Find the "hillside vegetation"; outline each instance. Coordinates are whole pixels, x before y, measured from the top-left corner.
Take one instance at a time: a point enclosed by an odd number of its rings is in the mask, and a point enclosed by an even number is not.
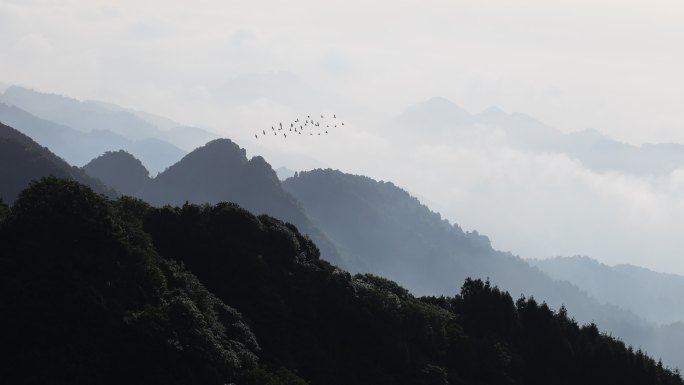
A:
[[[481,280],[466,280],[458,295],[449,297],[417,297],[390,280],[367,274],[354,276],[320,259],[317,247],[294,226],[266,216],[255,216],[233,204],[154,208],[141,201],[129,198],[110,200],[73,181],[50,178],[34,183],[20,194],[12,206],[0,205],[0,273],[2,277],[0,338],[11,355],[0,370],[9,383],[120,383],[361,384],[682,384],[681,377],[645,355],[600,332],[595,325],[577,325],[563,309],[556,313],[532,298],[513,300],[509,294]]]

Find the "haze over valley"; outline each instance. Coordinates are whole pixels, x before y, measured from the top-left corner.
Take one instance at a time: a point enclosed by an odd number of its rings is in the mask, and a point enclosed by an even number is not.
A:
[[[578,1],[552,5],[530,0],[516,6],[502,1],[366,3],[269,2],[268,12],[242,0],[229,5],[207,0],[191,6],[180,2],[21,2],[0,0],[0,237],[7,253],[0,256],[0,311],[15,315],[0,323],[0,337],[9,339],[14,350],[8,377],[22,383],[83,379],[98,382],[288,384],[348,384],[589,383],[682,384],[678,368],[684,368],[684,262],[681,238],[684,231],[684,115],[678,103],[684,52],[672,48],[681,34],[680,4],[663,0],[653,4]],[[159,365],[137,364],[146,355]]]

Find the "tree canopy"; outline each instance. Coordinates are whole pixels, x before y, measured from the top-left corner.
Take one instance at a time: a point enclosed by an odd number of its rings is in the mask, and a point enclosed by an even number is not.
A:
[[[370,274],[352,275],[322,260],[317,247],[293,225],[265,216],[255,216],[232,203],[155,208],[139,200],[127,197],[111,200],[76,182],[47,177],[30,185],[10,207],[0,203],[0,312],[0,337],[8,357],[0,369],[2,378],[9,383],[42,383],[301,384],[683,384],[678,372],[665,368],[644,353],[600,332],[595,324],[578,325],[563,308],[556,312],[533,298],[512,299],[508,293],[480,279],[467,279],[458,295],[447,297],[416,297],[395,282]]]

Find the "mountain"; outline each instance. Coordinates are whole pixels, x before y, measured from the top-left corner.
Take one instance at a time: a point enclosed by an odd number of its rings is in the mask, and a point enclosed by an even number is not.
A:
[[[247,160],[246,151],[228,139],[217,139],[195,150],[154,178],[143,188],[137,196],[152,204],[160,206],[166,204],[181,205],[186,202],[195,203],[215,203],[227,201],[234,202],[256,214],[267,214],[292,223],[299,227],[302,232],[312,237],[321,249],[325,258],[335,263],[342,263],[340,256],[329,241],[308,219],[303,209],[291,195],[284,191],[273,169],[261,156]]]
[[[257,218],[247,215],[236,206],[223,204],[212,207],[187,205],[181,208],[168,207],[147,211],[144,224],[160,254],[180,261],[192,271],[223,301],[241,311],[252,327],[263,350],[260,359],[274,367],[284,366],[314,384],[555,384],[576,383],[589,384],[620,383],[651,384],[681,381],[677,374],[671,376],[652,360],[600,332],[594,324],[579,327],[562,308],[557,314],[533,299],[520,299],[515,303],[510,295],[480,280],[466,280],[456,296],[417,298],[404,288],[389,280],[368,274],[351,275],[318,258],[315,248],[292,227],[263,216]]]
[[[47,94],[16,86],[11,86],[2,94],[2,101],[6,104],[16,106],[38,117],[74,128],[84,132],[89,132],[93,130],[105,130],[113,132],[133,140],[140,140],[153,137],[157,130],[156,127],[130,113],[105,109],[96,103],[84,102],[71,98],[55,94]]]
[[[684,293],[684,277],[673,274],[659,273],[643,268],[630,265],[622,265],[608,266],[588,257],[575,256],[573,257],[559,257],[542,260],[528,260],[530,264],[537,267],[555,279],[571,282],[584,290],[590,295],[603,303],[610,303],[632,311],[660,324],[669,324],[684,320],[684,299],[680,293]]]
[[[210,141],[219,138],[216,134],[201,128],[188,126],[182,124],[161,116],[141,111],[129,109],[114,104],[97,101],[87,101],[88,104],[96,105],[108,110],[116,112],[131,114],[156,127],[157,131],[152,132],[152,137],[168,142],[188,152]]]
[[[87,132],[77,130],[70,127],[39,118],[17,107],[0,103],[0,121],[10,125],[33,138],[67,160],[70,164],[83,165],[90,160],[106,151],[125,150],[133,154],[140,159],[154,172],[162,171],[185,155],[184,151],[168,143],[152,138],[137,140],[130,140],[109,130],[95,130]]]
[[[409,107],[396,119],[396,123],[404,127],[428,130],[442,130],[452,128],[455,126],[470,122],[472,117],[467,111],[443,97],[435,97],[428,100]]]
[[[74,180],[92,187],[96,192],[113,196],[117,194],[98,180],[91,177],[77,167],[73,167],[63,160],[25,135],[9,126],[0,123],[0,182],[0,198],[6,202],[11,202],[15,200],[19,192],[28,186],[31,181],[51,175],[62,178]]]
[[[204,129],[183,125],[166,118],[144,112],[132,110],[114,104],[97,101],[83,101],[55,94],[44,93],[16,86],[10,86],[0,97],[0,102],[20,108],[40,118],[71,127],[83,132],[100,131],[108,131],[135,142],[152,139],[163,142],[188,151],[210,140],[214,139],[218,136]]]
[[[617,141],[605,136],[597,136],[584,132],[567,134],[550,148],[552,151],[566,153],[577,159],[588,168],[598,172],[615,171],[640,175],[667,175],[673,171],[684,166],[684,145],[674,143],[646,144],[637,146]]]
[[[267,216],[255,216],[233,204],[153,208],[143,202],[125,197],[111,201],[76,183],[49,177],[25,189],[12,207],[0,204],[0,286],[0,312],[0,337],[8,354],[2,369],[3,379],[13,384],[57,383],[140,384],[234,383],[247,385],[428,384],[627,384],[682,385],[682,377],[646,355],[603,333],[594,324],[579,326],[562,309],[557,313],[532,299],[513,300],[510,295],[480,280],[466,280],[457,296],[417,298],[392,281],[372,275],[351,275],[320,259],[316,246],[293,226]]]
[[[108,185],[113,187],[118,191],[126,195],[135,196],[150,180],[149,173],[142,163],[132,155],[122,150],[107,152],[91,161],[82,168],[89,175],[102,181]]]
[[[571,283],[555,280],[517,256],[492,249],[487,237],[474,232],[465,232],[457,225],[452,225],[438,214],[431,211],[408,193],[389,182],[378,182],[367,177],[347,174],[333,170],[314,170],[307,172],[299,172],[297,176],[283,181],[283,187],[302,204],[313,224],[323,232],[345,258],[349,271],[377,274],[395,280],[419,295],[443,295],[457,292],[459,283],[468,278],[488,279],[515,297],[522,294],[546,301],[551,306],[557,309],[564,305],[579,322],[595,322],[604,329],[637,346],[642,346],[652,352],[662,352],[684,341],[673,338],[668,342],[657,336],[654,324],[614,305],[600,303]],[[684,356],[679,355],[664,357],[667,361],[684,367]]]
[[[258,346],[255,337],[238,312],[215,297],[191,274],[174,262],[162,258],[156,253],[148,235],[143,232],[138,217],[139,202],[128,199],[113,202],[74,182],[48,177],[21,192],[6,217],[0,217],[0,241],[3,251],[0,255],[0,311],[5,315],[0,321],[0,338],[6,353],[2,370],[3,382],[17,384],[57,383],[142,384],[220,384],[234,381],[239,374],[256,366]]]
[[[282,181],[286,179],[295,175],[295,171],[283,166],[276,169],[275,170],[275,171],[280,181],[281,180]]]
[[[666,175],[678,168],[684,166],[684,145],[672,143],[646,144],[636,146],[618,141],[593,129],[565,133],[544,124],[530,116],[519,112],[507,113],[497,107],[491,107],[479,113],[472,114],[445,98],[436,97],[408,107],[403,113],[396,117],[391,128],[391,135],[409,139],[412,146],[417,142],[431,142],[459,146],[473,144],[478,145],[495,143],[509,145],[523,150],[544,153],[564,153],[578,160],[586,167],[596,172],[616,171],[640,175]]]
[[[472,140],[502,136],[509,142],[527,149],[542,149],[556,142],[562,134],[554,128],[547,126],[528,115],[520,113],[507,113],[497,107],[491,107],[477,114],[472,114],[445,98],[441,97],[435,97],[409,107],[393,120],[393,134],[399,133],[414,140],[431,141],[447,144]]]

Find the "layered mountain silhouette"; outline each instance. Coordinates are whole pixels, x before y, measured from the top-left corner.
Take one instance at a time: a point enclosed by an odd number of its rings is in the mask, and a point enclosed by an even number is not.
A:
[[[103,108],[101,104],[87,101],[83,102],[75,99],[55,94],[43,93],[17,86],[10,86],[2,95],[0,99],[3,103],[18,107],[34,115],[44,119],[71,127],[84,132],[89,132],[93,130],[107,130],[134,140],[138,140],[153,137],[157,130],[155,126],[136,116],[126,112]]]
[[[74,384],[207,384],[278,385],[476,384],[488,385],[511,384],[556,385],[569,384],[682,385],[681,376],[643,352],[602,333],[595,324],[579,325],[562,309],[557,312],[533,299],[517,299],[482,280],[466,280],[456,296],[418,298],[390,280],[367,274],[354,276],[320,259],[317,247],[294,226],[265,215],[258,217],[232,203],[155,208],[129,197],[110,200],[75,182],[47,177],[25,189],[10,208],[0,202],[0,285],[0,339],[9,355],[3,360],[2,379],[11,384],[65,383]]]
[[[543,149],[556,143],[562,136],[561,132],[540,122],[532,117],[522,113],[507,113],[497,107],[491,107],[479,113],[472,114],[444,97],[435,97],[409,107],[394,120],[394,125],[400,128],[399,133],[414,139],[442,141],[447,140],[459,141],[464,137],[480,135],[501,135],[510,142],[527,149]]]
[[[105,153],[83,167],[89,177],[23,135],[7,130],[1,141],[0,157],[4,165],[27,164],[27,170],[0,169],[12,188],[2,192],[4,201],[12,201],[29,180],[46,175],[57,175],[86,183],[100,192],[109,191],[94,176],[125,194],[139,197],[157,206],[169,204],[235,202],[257,214],[268,214],[295,224],[319,246],[324,258],[354,272],[382,274],[396,280],[418,294],[453,294],[458,292],[465,277],[487,279],[517,297],[521,292],[545,301],[555,308],[565,305],[579,322],[596,321],[602,329],[665,358],[666,363],[684,365],[679,347],[684,340],[684,324],[672,323],[658,328],[612,302],[595,297],[582,283],[556,280],[516,256],[492,249],[488,239],[475,231],[466,232],[444,220],[407,193],[392,184],[330,170],[318,170],[300,174],[281,183],[268,163],[261,157],[247,158],[245,151],[229,140],[215,140],[194,151],[152,179],[134,151],[114,151],[125,146],[98,150]],[[88,143],[125,141],[144,143],[141,135],[158,135],[176,130],[180,138],[188,132],[163,118],[98,102],[84,102],[49,94],[40,103],[33,101],[32,91],[15,88],[1,98],[26,105],[51,119],[39,118],[17,107],[0,105],[2,111],[20,123],[23,118],[36,137],[44,135],[67,153],[76,152],[74,143],[87,148]],[[535,146],[528,145],[527,150],[551,149],[568,153],[583,151],[583,162],[597,170],[618,166],[591,164],[591,157],[604,150],[624,157],[642,156],[633,152],[662,156],[644,168],[645,173],[677,166],[680,147],[676,145],[626,146],[592,131],[563,135],[523,114],[509,114],[493,107],[478,114],[470,114],[444,99],[435,99],[422,111],[419,107],[404,117],[404,128],[410,131],[421,125],[421,112],[435,115],[434,127],[447,139],[454,130],[503,130],[514,141],[536,136]],[[97,121],[96,116],[116,121],[121,116],[118,124],[93,130],[88,123]],[[631,278],[643,285],[655,278]],[[76,121],[72,114],[82,113],[87,119]],[[135,131],[120,128],[126,121]],[[627,165],[628,170],[637,172],[637,165]],[[441,113],[448,117],[442,123],[437,119]],[[52,119],[75,124],[76,129]],[[654,299],[650,292],[638,298]],[[29,175],[21,180],[16,179],[17,174]],[[195,208],[186,205],[189,216]],[[677,305],[670,297],[664,303]],[[675,313],[659,314],[664,318]]]
[[[86,101],[92,106],[97,106],[109,111],[130,114],[154,126],[157,130],[148,132],[149,137],[165,141],[174,145],[188,152],[202,145],[211,140],[218,138],[216,134],[201,128],[184,125],[168,118],[142,111],[135,110],[122,107],[115,104],[98,101]]]
[[[0,96],[0,103],[19,108],[36,117],[86,133],[97,132],[107,132],[111,145],[104,150],[124,149],[134,154],[145,163],[146,167],[154,173],[161,171],[179,159],[187,152],[217,137],[217,135],[201,128],[187,126],[157,115],[125,108],[114,104],[95,101],[83,101],[55,94],[44,93],[17,86],[10,86]],[[100,152],[74,163],[81,165],[104,151]],[[138,147],[116,143],[123,140],[138,144],[145,144]]]
[[[281,181],[286,179],[295,175],[295,171],[283,166],[276,169],[275,170],[276,173],[278,177]]]
[[[145,186],[150,181],[149,172],[140,161],[132,155],[122,150],[107,152],[91,161],[82,168],[87,174],[100,180],[125,195],[136,196]]]
[[[575,256],[571,257],[559,257],[543,260],[529,260],[530,264],[537,267],[554,279],[566,281],[578,286],[589,295],[602,303],[609,303],[639,314],[657,325],[653,329],[650,346],[661,355],[671,361],[678,363],[678,367],[684,367],[684,352],[679,346],[684,343],[684,301],[681,294],[684,290],[684,277],[674,274],[661,273],[640,267],[624,264],[609,266],[585,256]]]
[[[19,192],[27,187],[31,181],[44,177],[53,176],[77,181],[87,185],[97,192],[111,196],[117,194],[98,180],[89,176],[79,168],[71,166],[65,161],[20,132],[0,122],[0,199],[6,202],[11,202],[15,200]]]
[[[133,154],[154,172],[159,172],[174,163],[185,155],[184,151],[170,144],[155,138],[149,138],[137,140],[128,139],[114,132],[107,130],[80,131],[70,127],[37,117],[17,107],[0,103],[0,121],[10,125],[33,138],[41,144],[46,146],[72,164],[77,165],[83,165],[95,157],[107,151],[125,150]]]
[[[133,195],[155,205],[182,205],[187,202],[201,204],[205,203],[234,202],[256,214],[268,214],[294,224],[315,241],[325,258],[335,263],[342,263],[341,258],[328,239],[310,222],[303,209],[291,195],[283,190],[275,172],[262,157],[246,158],[246,151],[228,139],[217,139],[195,150],[154,178],[148,181]],[[141,181],[142,170],[127,155],[120,154],[111,154],[93,162],[101,164],[100,172],[93,171],[92,175],[96,175],[114,186],[127,190],[129,186],[137,186]],[[121,170],[136,169],[135,174],[129,175]],[[86,170],[90,172],[94,169],[89,166]]]
[[[454,293],[458,290],[458,283],[467,277],[488,279],[516,297],[522,294],[542,299],[555,308],[566,305],[579,322],[596,322],[603,328],[631,343],[659,352],[666,351],[683,340],[673,338],[669,342],[658,335],[654,324],[614,305],[601,303],[570,283],[553,279],[524,260],[511,254],[494,250],[486,237],[475,232],[465,232],[457,225],[452,225],[438,214],[431,211],[408,193],[389,182],[379,182],[367,177],[347,174],[334,170],[314,170],[307,172],[299,172],[297,176],[283,181],[283,187],[301,202],[314,225],[326,234],[348,263],[347,268],[354,272],[367,272],[384,276],[397,281],[416,293],[434,295]],[[684,357],[669,357],[679,364],[684,364]]]
[[[436,97],[409,107],[393,121],[392,134],[408,138],[413,142],[417,141],[432,141],[444,144],[461,144],[470,140],[499,140],[527,151],[560,153],[564,153],[578,160],[586,167],[597,172],[616,171],[642,175],[649,174],[664,175],[684,165],[684,145],[671,143],[647,144],[636,146],[615,140],[592,129],[569,133],[564,133],[539,121],[528,115],[516,112],[507,113],[496,107],[491,107],[479,113],[472,114],[445,98]]]
[[[636,266],[624,264],[609,266],[585,256],[575,256],[573,257],[559,257],[542,260],[529,260],[529,263],[539,268],[554,279],[568,281],[580,287],[593,297],[604,303],[610,303],[632,311],[660,324],[667,324],[684,320],[684,277],[673,274],[660,273]]]

